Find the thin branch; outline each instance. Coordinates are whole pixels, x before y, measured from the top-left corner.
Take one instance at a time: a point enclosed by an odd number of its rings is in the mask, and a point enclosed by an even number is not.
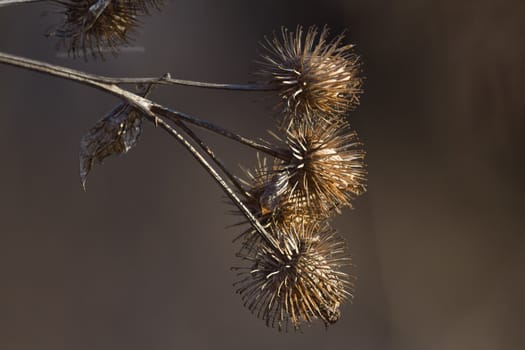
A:
[[[161,115],[173,121],[181,119],[188,122],[216,133],[241,143],[279,159],[288,160],[290,155],[284,150],[276,149],[264,144],[242,136],[228,130],[224,128],[204,120],[199,119],[181,112],[172,110],[166,107],[158,105],[152,105],[151,110],[156,114]]]
[[[0,63],[3,63],[50,75],[68,80],[74,81],[106,91],[111,92],[109,88],[111,84],[105,83],[98,80],[95,75],[88,74],[74,69],[50,64],[44,62],[23,57],[0,52]]]
[[[172,79],[168,73],[161,77],[140,77],[136,78],[120,77],[110,77],[86,73],[72,69],[18,56],[0,52],[0,62],[2,62],[24,67],[30,69],[42,71],[53,72],[59,71],[98,83],[111,84],[115,85],[122,84],[148,84],[171,85],[180,85],[212,89],[244,91],[272,91],[276,89],[275,86],[254,84],[234,84],[212,83],[194,81],[178,79]]]
[[[27,3],[31,3],[47,1],[48,0],[0,0],[0,7],[5,7],[10,5],[14,5]]]
[[[101,81],[114,84],[145,84],[149,83],[167,85],[179,85],[211,89],[213,89],[243,91],[275,91],[276,87],[271,85],[261,84],[238,84],[216,83],[203,82],[171,78],[169,74],[161,79],[153,77],[123,78],[116,78],[100,77]]]
[[[217,172],[208,162],[201,153],[194,148],[184,137],[161,118],[150,112],[147,114],[151,122],[161,127],[180,142],[193,156],[215,180],[234,204],[235,204],[255,229],[261,236],[274,250],[276,254],[284,255],[277,240],[272,236],[268,232],[251,212],[244,204],[237,195],[228,185]]]
[[[232,184],[236,187],[238,191],[246,197],[248,195],[236,177],[226,168],[224,164],[215,154],[211,148],[204,143],[202,139],[195,134],[189,127],[180,120],[175,120],[175,124],[181,128],[189,137],[193,139],[214,162],[228,178]]]
[[[50,64],[40,61],[0,52],[0,62],[19,67],[82,83],[110,93],[120,98],[126,99],[127,94],[133,94],[128,91],[117,86],[118,82],[122,83],[122,78],[111,78],[85,73],[74,69]],[[246,145],[277,158],[284,159],[288,159],[286,152],[281,150],[277,150],[253,140],[239,135],[224,128],[207,121],[202,120],[181,112],[171,110],[167,108],[146,100],[148,105],[152,108],[153,113],[162,115],[171,120],[181,119]],[[147,78],[143,81],[135,80],[136,83],[157,84],[168,79],[166,75],[159,78]]]

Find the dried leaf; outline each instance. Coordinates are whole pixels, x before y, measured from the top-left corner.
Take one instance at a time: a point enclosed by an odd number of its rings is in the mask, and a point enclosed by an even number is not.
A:
[[[85,188],[87,177],[93,166],[97,163],[102,163],[103,159],[112,155],[117,155],[128,152],[132,147],[136,145],[140,136],[142,128],[142,119],[143,115],[136,109],[125,103],[121,103],[103,118],[96,123],[81,139],[80,150],[80,175],[83,188]]]

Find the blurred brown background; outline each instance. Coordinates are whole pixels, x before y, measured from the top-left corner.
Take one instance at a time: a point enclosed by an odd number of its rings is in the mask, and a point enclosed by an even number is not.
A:
[[[134,44],[145,52],[131,52],[99,63],[57,57],[53,41],[42,36],[58,19],[46,4],[0,8],[0,50],[97,73],[119,76],[161,75],[169,70],[174,77],[221,82],[246,82],[252,80],[258,40],[283,25],[330,24],[335,34],[348,27],[348,39],[362,56],[366,81],[361,105],[349,118],[368,147],[369,189],[335,224],[349,242],[358,280],[355,302],[344,306],[342,320],[327,331],[319,324],[304,330],[304,334],[279,334],[249,313],[232,287],[235,276],[230,267],[238,264],[231,241],[240,231],[226,227],[236,222],[216,185],[175,141],[147,124],[139,146],[125,156],[109,159],[91,173],[86,194],[81,189],[78,172],[79,137],[118,102],[113,98],[81,85],[6,66],[0,66],[0,349],[10,350],[221,349],[523,349],[525,345],[524,220],[524,138],[525,44],[525,3],[521,1],[347,1],[203,1],[176,0],[146,20]],[[267,94],[230,93],[182,88],[157,88],[155,100],[226,126],[250,137],[263,137],[272,124],[272,101]],[[220,155],[233,168],[255,165],[254,151],[205,133]]]

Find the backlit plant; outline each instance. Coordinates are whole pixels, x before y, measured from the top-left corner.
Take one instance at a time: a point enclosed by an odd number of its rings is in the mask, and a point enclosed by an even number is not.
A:
[[[366,190],[365,150],[347,120],[348,113],[358,104],[361,91],[360,62],[351,45],[345,44],[343,34],[331,39],[328,28],[309,27],[305,30],[300,26],[291,31],[283,27],[280,33],[264,39],[257,73],[260,80],[258,84],[217,84],[173,79],[169,74],[153,78],[115,78],[96,75],[0,52],[0,62],[74,81],[102,90],[119,98],[122,102],[95,124],[82,138],[80,146],[80,174],[83,187],[93,166],[110,156],[126,153],[138,143],[144,121],[149,121],[167,132],[182,144],[217,182],[235,206],[246,226],[239,235],[239,265],[233,269],[239,274],[235,287],[246,307],[268,325],[279,330],[298,329],[319,319],[326,327],[339,320],[341,304],[353,298],[354,280],[346,270],[351,263],[344,241],[331,225],[331,220],[345,207],[351,207],[354,199]],[[154,86],[159,85],[184,85],[231,90],[266,91],[279,97],[273,142],[261,142],[249,139],[215,124],[158,104],[149,98]],[[71,57],[103,58],[106,51],[117,54],[122,46],[132,40],[131,34],[138,29],[141,16],[149,15],[153,9],[162,9],[163,2],[156,0],[49,0],[60,7],[64,18],[49,35],[59,39],[59,47],[64,48]],[[189,125],[207,129],[257,150],[258,166],[236,177]],[[32,0],[0,0],[0,6]]]

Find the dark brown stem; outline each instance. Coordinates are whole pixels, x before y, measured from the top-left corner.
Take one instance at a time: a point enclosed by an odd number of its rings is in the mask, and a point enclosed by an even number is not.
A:
[[[273,148],[264,144],[242,136],[228,130],[224,128],[204,120],[199,119],[181,112],[172,110],[163,106],[157,105],[153,105],[151,108],[154,113],[165,117],[172,121],[179,120],[183,120],[221,135],[246,145],[264,153],[283,160],[288,160],[289,156],[286,151]]]
[[[232,184],[236,187],[238,191],[246,197],[248,196],[245,189],[241,185],[236,177],[226,168],[224,164],[215,154],[211,148],[204,143],[189,127],[180,120],[177,120],[173,122],[180,128],[203,149],[203,150],[214,162],[228,178]]]

